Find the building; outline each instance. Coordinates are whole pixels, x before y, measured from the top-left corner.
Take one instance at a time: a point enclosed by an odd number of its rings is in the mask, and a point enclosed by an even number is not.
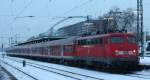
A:
[[[100,33],[106,32],[107,25],[108,25],[106,20],[87,20],[89,21],[85,21],[81,22],[71,25],[63,27],[59,29],[58,30],[57,32],[59,36],[79,36],[87,34],[95,34],[99,32]]]

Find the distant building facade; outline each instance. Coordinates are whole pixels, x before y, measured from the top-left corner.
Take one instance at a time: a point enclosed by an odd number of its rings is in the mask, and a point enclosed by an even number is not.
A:
[[[58,29],[57,33],[59,34],[57,35],[64,36],[80,36],[86,34],[93,34],[99,32],[105,32],[107,25],[107,24],[106,20],[88,20],[90,21],[85,21],[77,23],[72,25],[66,26],[62,28]]]
[[[102,34],[110,32],[114,32],[121,31],[121,27],[120,29],[117,25],[120,23],[115,24],[117,23],[113,21],[115,20],[109,20],[105,19],[107,20],[94,20],[84,21],[71,25],[63,27],[59,29],[58,28],[57,34],[60,36],[79,36],[84,35],[88,34],[86,35]],[[132,27],[126,28],[127,33],[128,32],[136,33],[136,27],[130,26]]]

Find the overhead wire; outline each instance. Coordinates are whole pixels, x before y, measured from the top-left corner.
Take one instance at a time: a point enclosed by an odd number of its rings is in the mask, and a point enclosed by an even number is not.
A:
[[[11,16],[13,16],[13,18],[12,21],[10,23],[6,25],[6,27],[10,27],[10,33],[9,33],[10,35],[13,34],[13,25],[19,15],[20,16],[28,8],[28,6],[30,6],[32,2],[32,0],[30,0],[30,2],[26,4],[28,4],[23,7],[23,9],[17,15],[13,15],[13,10],[12,9],[14,8],[12,6],[14,2],[14,0],[11,0],[11,3],[10,6],[11,6]],[[11,26],[11,27],[10,26]]]
[[[87,0],[86,2],[82,3],[81,4],[70,9],[62,14],[60,15],[65,15],[74,10],[82,7],[88,4],[89,3],[90,3],[94,0]],[[56,16],[56,17],[50,19],[52,20],[56,19],[54,20],[59,19],[64,18],[64,19],[68,17],[60,17]],[[49,31],[50,30],[46,31],[46,33],[49,32]],[[50,1],[51,1],[52,0],[50,0]]]
[[[65,15],[76,9],[80,8],[88,4],[89,3],[90,3],[94,0],[87,0],[86,2],[82,3],[81,4],[70,9],[62,14],[63,15]]]
[[[21,15],[32,3],[32,0],[30,0],[30,2],[26,5],[24,7],[17,15],[15,15],[13,19],[7,26],[11,25],[16,21],[17,17]]]
[[[30,0],[30,2],[25,6],[24,7],[18,14],[14,19],[18,18],[16,17],[22,14],[32,3],[32,0]]]

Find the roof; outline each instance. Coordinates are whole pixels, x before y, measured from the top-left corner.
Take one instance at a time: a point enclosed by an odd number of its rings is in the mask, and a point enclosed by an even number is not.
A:
[[[131,33],[110,33],[108,34],[95,35],[93,36],[94,35],[90,36],[82,37],[78,38],[78,41],[80,39],[84,39],[95,38],[102,37],[111,36],[115,36],[128,35],[135,35]]]
[[[66,39],[62,39],[51,41],[38,43],[32,44],[22,45],[18,46],[14,46],[7,49],[7,50],[16,49],[23,48],[27,48],[40,47],[47,47],[52,46],[65,45],[72,45],[76,39],[77,37],[78,39],[78,36],[74,36]]]
[[[34,44],[35,42],[38,43],[49,41],[61,39],[64,39],[64,37],[42,37],[44,38],[40,38],[27,41],[20,43],[14,46],[16,46],[28,44]]]

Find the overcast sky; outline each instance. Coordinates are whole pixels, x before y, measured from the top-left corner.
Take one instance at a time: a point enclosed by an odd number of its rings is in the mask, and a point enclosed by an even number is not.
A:
[[[91,15],[92,17],[96,17],[102,15],[108,11],[109,11],[109,9],[115,6],[120,8],[120,9],[124,10],[127,8],[133,8],[135,11],[136,9],[136,0],[0,0],[0,44],[4,43],[7,44],[8,44],[10,36],[14,38],[17,37],[16,39],[19,41],[25,40],[32,36],[37,35],[40,33],[45,32],[54,24],[58,21],[62,19],[63,18],[55,18],[58,17],[77,16],[84,16]],[[146,30],[150,30],[150,22],[149,24],[150,17],[149,12],[150,14],[149,6],[150,8],[150,0],[144,0],[144,25]],[[68,20],[57,26],[60,27],[78,22],[83,20],[85,19],[72,19]],[[36,16],[34,17],[23,17],[25,16]]]

